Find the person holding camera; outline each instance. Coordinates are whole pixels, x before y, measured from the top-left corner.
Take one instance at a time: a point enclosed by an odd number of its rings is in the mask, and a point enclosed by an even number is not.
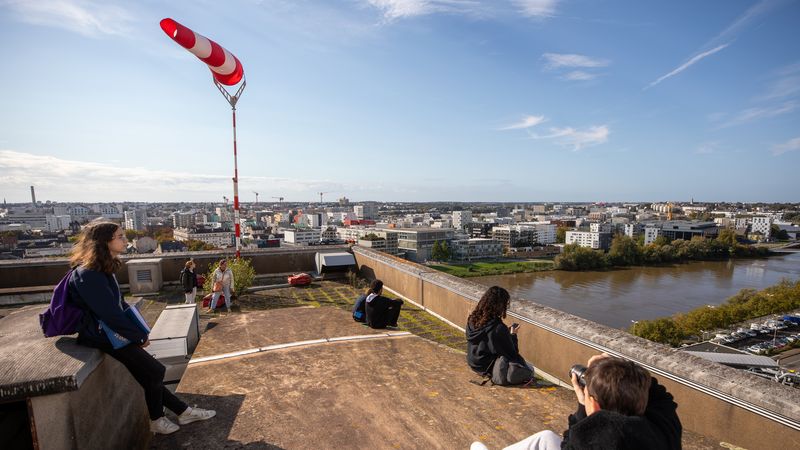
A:
[[[503,323],[510,301],[510,296],[507,290],[498,286],[492,286],[483,295],[474,309],[469,316],[466,328],[467,348],[467,361],[472,370],[485,377],[498,385],[509,385],[531,383],[535,380],[532,368],[519,353],[517,332],[519,325],[515,323],[508,327]]]
[[[579,404],[577,411],[568,418],[569,427],[562,437],[549,430],[542,431],[510,446],[505,450],[564,449],[645,449],[666,450],[681,449],[682,426],[676,411],[677,407],[672,395],[645,369],[634,362],[602,354],[591,357],[586,367],[575,365],[570,372],[573,386]],[[473,443],[472,450],[486,449],[481,443]]]

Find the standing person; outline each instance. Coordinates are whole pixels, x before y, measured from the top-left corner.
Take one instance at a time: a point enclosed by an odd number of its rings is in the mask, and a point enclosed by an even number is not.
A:
[[[466,328],[467,348],[467,362],[472,369],[483,376],[492,378],[493,383],[502,385],[513,384],[520,384],[533,381],[533,371],[519,352],[518,348],[517,323],[507,327],[503,322],[510,302],[510,296],[507,290],[498,286],[492,286],[483,295],[476,306],[469,316]]]
[[[218,268],[214,272],[212,276],[213,295],[209,307],[209,312],[214,312],[218,299],[221,294],[224,294],[227,313],[230,313],[231,299],[231,294],[235,291],[234,284],[234,278],[232,270],[228,267],[228,263],[226,259],[220,261]]]
[[[185,303],[189,304],[194,303],[198,284],[197,276],[195,272],[195,262],[191,259],[185,263],[185,266],[180,275],[180,279],[185,295]]]
[[[85,227],[72,251],[71,264],[75,269],[69,283],[69,293],[71,298],[84,312],[77,339],[78,344],[96,348],[116,359],[124,365],[144,390],[145,399],[151,421],[150,428],[153,433],[170,434],[181,428],[164,416],[163,406],[178,414],[178,424],[183,425],[200,420],[207,420],[216,415],[215,411],[189,407],[163,386],[165,367],[143,348],[149,345],[148,335],[128,318],[124,311],[131,307],[123,299],[114,273],[123,265],[118,256],[126,251],[127,240],[123,230],[116,223],[98,222]],[[131,342],[125,346],[115,350],[100,325],[99,321]]]
[[[369,291],[365,299],[365,309],[367,326],[377,329],[391,327],[397,327],[397,322],[403,302],[401,299],[390,299],[381,295],[383,288],[383,282],[379,280],[374,280],[370,285]]]

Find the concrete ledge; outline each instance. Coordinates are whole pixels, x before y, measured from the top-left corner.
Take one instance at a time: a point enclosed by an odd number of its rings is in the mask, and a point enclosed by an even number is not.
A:
[[[566,382],[569,367],[575,363],[582,363],[592,355],[603,351],[641,363],[663,382],[676,398],[684,428],[747,448],[784,448],[784,442],[800,442],[800,391],[768,381],[728,367],[716,364],[587,320],[534,303],[512,301],[510,315],[522,325],[519,332],[521,353],[538,368]],[[394,291],[455,324],[465,324],[469,313],[487,287],[407,261],[360,247],[352,247],[362,275],[370,278],[379,278]],[[773,436],[767,443],[762,437],[766,435]]]

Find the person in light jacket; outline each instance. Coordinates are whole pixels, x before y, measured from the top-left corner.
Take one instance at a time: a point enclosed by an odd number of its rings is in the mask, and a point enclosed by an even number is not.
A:
[[[214,272],[212,276],[212,288],[214,290],[208,311],[213,313],[220,295],[224,294],[225,303],[227,312],[230,312],[231,300],[232,293],[235,292],[233,271],[228,266],[227,259],[220,260],[219,267]],[[220,291],[213,288],[218,285],[219,282],[222,285]]]
[[[195,262],[191,259],[185,263],[185,268],[181,271],[180,278],[181,284],[183,288],[185,296],[185,303],[189,304],[194,303],[198,284],[197,276],[194,270],[195,268]]]
[[[174,412],[180,425],[215,417],[216,411],[190,407],[162,385],[166,368],[144,349],[149,345],[148,334],[136,325],[124,312],[131,307],[124,301],[114,273],[123,265],[118,256],[126,251],[127,241],[124,231],[117,224],[109,222],[97,222],[85,227],[72,250],[71,265],[75,268],[69,282],[69,299],[84,311],[78,333],[77,344],[98,349],[122,363],[144,390],[144,396],[151,422],[150,427],[152,433],[169,434],[181,428],[164,415],[164,406]],[[100,326],[100,321],[117,334],[131,342],[120,348],[114,349],[106,333]]]

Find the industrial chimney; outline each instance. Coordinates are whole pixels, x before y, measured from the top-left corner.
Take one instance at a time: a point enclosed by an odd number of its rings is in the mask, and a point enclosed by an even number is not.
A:
[[[32,202],[34,207],[36,206],[36,200],[34,186],[30,186]]]

